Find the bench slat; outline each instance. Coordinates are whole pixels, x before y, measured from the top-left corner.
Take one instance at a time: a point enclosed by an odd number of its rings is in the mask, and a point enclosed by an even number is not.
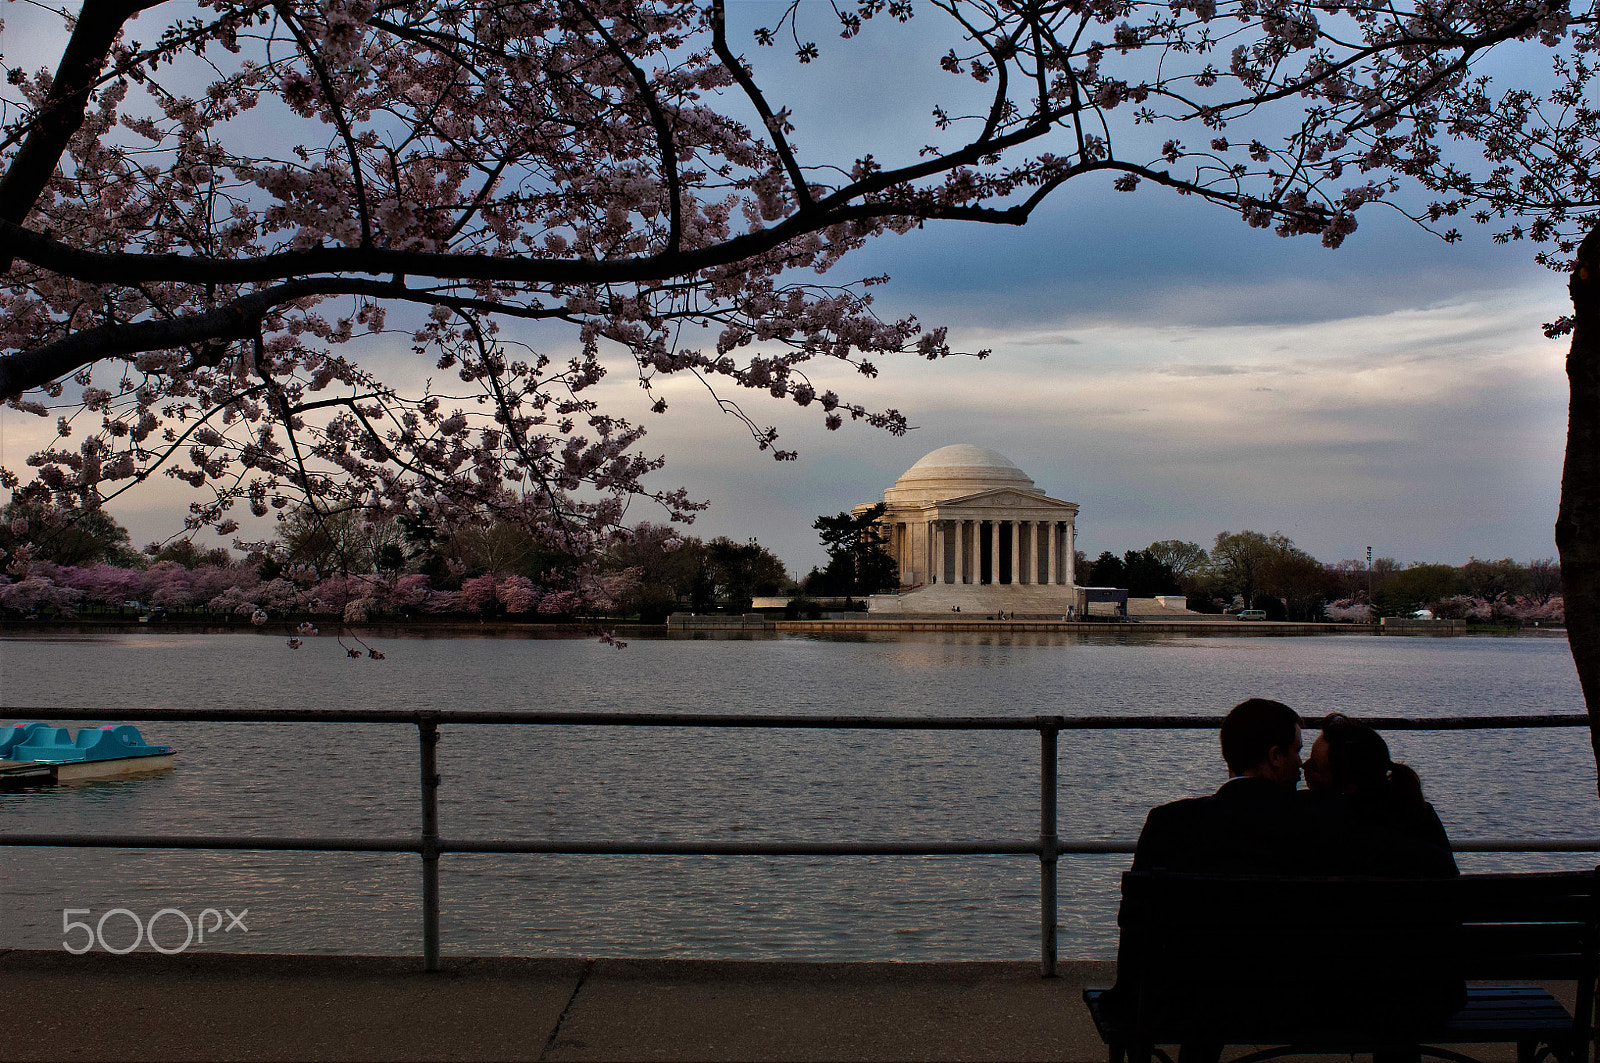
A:
[[[1595,872],[1483,875],[1444,880],[1226,877],[1133,872],[1124,875],[1119,968],[1142,989],[1137,998],[1153,1009],[1141,1019],[1110,1011],[1110,999],[1094,989],[1083,994],[1098,1030],[1115,1054],[1136,1043],[1219,1040],[1232,1044],[1314,1046],[1306,1050],[1349,1052],[1419,1040],[1430,1044],[1527,1043],[1561,1045],[1564,1057],[1591,1037],[1599,916]],[[1538,985],[1473,985],[1456,1015],[1427,1024],[1428,985],[1447,991],[1453,977],[1578,982],[1578,1017]],[[1315,962],[1282,963],[1282,941],[1292,926],[1300,957],[1315,957]],[[1268,965],[1256,957],[1280,957]]]
[[[1562,1004],[1540,986],[1469,987],[1469,1000],[1462,1010],[1443,1024],[1427,1042],[1431,1044],[1473,1043],[1504,1043],[1527,1039],[1530,1035],[1563,1036],[1572,1035],[1572,1017]],[[1133,1039],[1131,1031],[1118,1026],[1103,1005],[1104,988],[1087,988],[1083,994],[1101,1038],[1107,1043],[1128,1043]],[[1329,1031],[1315,1039],[1300,1039],[1297,1043],[1333,1050],[1340,1045],[1355,1044],[1357,1051],[1372,1044],[1370,1038],[1348,1031]]]

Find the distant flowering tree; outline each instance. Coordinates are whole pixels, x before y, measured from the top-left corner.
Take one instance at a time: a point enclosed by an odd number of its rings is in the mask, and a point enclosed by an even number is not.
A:
[[[248,589],[232,586],[209,600],[206,604],[208,610],[218,613],[252,615],[261,607]]]
[[[533,612],[537,607],[542,596],[540,588],[526,577],[511,575],[500,579],[496,585],[496,596],[508,614],[523,614]]]
[[[631,610],[639,599],[645,573],[643,567],[631,566],[623,569],[598,576],[595,580],[591,597],[596,608],[605,611]]]
[[[421,574],[408,574],[397,578],[390,589],[388,601],[391,611],[401,612],[422,606],[430,592],[428,576]]]
[[[441,614],[455,612],[460,610],[459,591],[431,591],[422,602],[422,608],[429,613]]]
[[[539,613],[549,615],[568,615],[578,612],[584,604],[584,599],[576,592],[568,590],[559,590],[542,596],[537,607]]]
[[[1343,599],[1326,604],[1324,608],[1324,618],[1331,622],[1353,622],[1366,623],[1372,620],[1372,609],[1369,604],[1351,599]]]
[[[1520,598],[1511,609],[1511,616],[1524,623],[1557,624],[1565,624],[1564,598],[1557,594],[1540,603],[1531,596]]]
[[[152,565],[144,573],[144,600],[151,605],[174,611],[191,608],[201,600],[194,585],[193,571],[175,562],[163,561]]]
[[[301,592],[295,584],[288,580],[280,578],[263,582],[255,590],[255,597],[260,606],[271,612],[287,612],[293,609]]]
[[[87,601],[110,608],[122,609],[127,602],[140,600],[144,575],[140,570],[124,568],[110,564],[101,563],[76,570],[70,581],[72,585],[82,589]]]
[[[64,612],[74,612],[76,604],[83,596],[82,592],[74,588],[59,586],[50,578],[43,576],[30,576],[19,581],[0,584],[0,609],[23,613],[29,613],[51,607]]]
[[[491,573],[476,578],[463,581],[461,588],[457,597],[457,607],[463,611],[478,612],[486,611],[497,602],[495,591],[496,577]]]

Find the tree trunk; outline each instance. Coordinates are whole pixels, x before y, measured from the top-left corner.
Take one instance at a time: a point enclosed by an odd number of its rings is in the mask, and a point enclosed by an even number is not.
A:
[[[1555,537],[1560,557],[1568,640],[1590,715],[1591,742],[1600,765],[1600,717],[1592,709],[1600,703],[1600,230],[1597,226],[1581,243],[1570,282],[1575,321],[1567,366],[1570,388],[1569,424],[1560,502]]]

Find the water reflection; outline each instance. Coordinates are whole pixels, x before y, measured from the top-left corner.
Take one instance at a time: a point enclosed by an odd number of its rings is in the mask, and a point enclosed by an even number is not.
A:
[[[633,640],[625,651],[586,640],[412,639],[385,645],[388,661],[349,661],[326,639],[293,654],[279,637],[129,635],[128,637],[0,640],[0,674],[11,704],[74,706],[376,707],[918,715],[1219,713],[1248,694],[1281,698],[1310,716],[1337,709],[1359,716],[1582,712],[1566,643],[1547,639],[1199,638],[1011,635]],[[441,827],[446,836],[539,839],[1024,839],[1038,829],[1038,738],[1031,732],[929,732],[457,726],[443,729]],[[1037,950],[1037,863],[1027,858],[763,858],[448,855],[441,865],[445,950],[455,954],[563,954],[932,959],[1031,958]],[[160,776],[0,794],[0,814],[12,830],[409,836],[418,829],[416,734],[406,726],[170,723],[145,725],[146,737],[181,750],[178,770]],[[407,855],[166,852],[18,849],[0,863],[0,946],[58,948],[63,910],[249,908],[248,929],[205,944],[234,951],[411,953],[420,949],[418,861]],[[1582,730],[1391,734],[1393,752],[1416,767],[1451,832],[1458,837],[1584,837],[1598,835],[1593,757]],[[1061,831],[1072,838],[1132,838],[1151,804],[1213,789],[1224,777],[1213,734],[1182,732],[1066,732],[1060,743]],[[1114,950],[1116,881],[1126,857],[1085,857],[1062,861],[1061,935],[1064,955],[1106,957]],[[1463,868],[1585,866],[1592,856],[1463,856]]]

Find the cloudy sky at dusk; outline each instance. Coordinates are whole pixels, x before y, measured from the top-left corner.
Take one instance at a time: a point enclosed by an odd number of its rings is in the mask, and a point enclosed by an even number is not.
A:
[[[828,434],[812,415],[755,397],[745,405],[756,421],[778,425],[801,460],[781,465],[755,452],[733,418],[719,418],[698,384],[682,381],[666,393],[674,409],[650,419],[646,448],[670,458],[664,476],[714,503],[694,531],[760,539],[801,573],[824,558],[809,525],[815,516],[873,500],[924,453],[954,442],[974,443],[1005,453],[1051,495],[1080,503],[1079,544],[1091,556],[1177,537],[1208,545],[1223,530],[1281,531],[1322,560],[1388,555],[1407,562],[1551,556],[1565,425],[1564,343],[1544,339],[1539,326],[1567,311],[1564,277],[1534,265],[1530,245],[1495,246],[1483,228],[1466,224],[1466,241],[1451,247],[1383,207],[1363,210],[1360,230],[1338,250],[1249,228],[1231,215],[1148,185],[1129,195],[1094,177],[1067,185],[1024,229],[950,223],[879,241],[837,268],[832,276],[892,275],[878,299],[883,313],[948,326],[955,350],[993,349],[989,360],[883,361],[878,380],[836,376],[838,390],[867,406],[899,408],[916,428],[901,439],[856,424]],[[843,163],[870,150],[888,162],[922,144],[929,101],[949,102],[953,81],[938,74],[929,47],[912,63],[893,62],[903,37],[878,26],[861,50],[829,40],[819,19],[822,60],[785,78],[806,160]],[[741,5],[751,23],[774,17],[764,5]],[[774,51],[746,52],[777,67]]]
[[[993,349],[991,359],[883,360],[878,380],[821,371],[812,376],[855,403],[902,410],[916,428],[902,439],[848,421],[840,432],[823,431],[818,410],[803,411],[757,394],[737,397],[756,422],[776,424],[799,461],[774,463],[694,380],[657,384],[672,409],[652,417],[624,367],[601,392],[650,428],[642,450],[669,459],[656,482],[712,501],[693,533],[759,539],[800,575],[823,559],[811,521],[874,499],[924,453],[951,443],[976,443],[1007,455],[1051,495],[1080,503],[1079,546],[1092,556],[1174,537],[1207,544],[1222,530],[1280,531],[1325,562],[1374,554],[1412,561],[1551,557],[1565,418],[1564,344],[1543,338],[1539,326],[1565,311],[1564,278],[1533,265],[1530,245],[1494,246],[1483,228],[1466,225],[1466,242],[1450,247],[1379,206],[1361,211],[1361,229],[1338,251],[1248,228],[1227,213],[1149,186],[1129,195],[1111,192],[1109,177],[1073,181],[1024,229],[952,223],[880,241],[834,269],[832,282],[888,272],[894,282],[877,290],[881,313],[947,326],[956,350]],[[927,45],[931,30],[872,29],[863,41],[829,46],[820,20],[823,61],[784,75],[771,95],[794,110],[803,162],[844,164],[869,150],[891,163],[923,144],[929,106],[952,93],[927,53],[907,63],[892,48]],[[111,510],[141,543],[177,530],[188,498],[161,486]],[[40,440],[38,421],[0,413],[0,463],[15,468]],[[735,5],[748,26],[772,18],[770,4]],[[783,55],[746,47],[756,60],[787,68]],[[661,519],[641,503],[629,520]],[[18,41],[8,12],[8,65]]]

